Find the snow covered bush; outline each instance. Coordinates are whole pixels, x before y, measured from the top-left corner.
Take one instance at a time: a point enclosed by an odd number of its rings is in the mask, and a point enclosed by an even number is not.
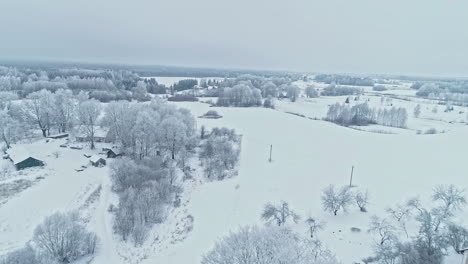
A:
[[[199,157],[206,176],[209,178],[215,177],[216,179],[221,180],[228,176],[229,172],[233,170],[239,161],[240,151],[240,137],[232,130],[225,128],[214,128],[208,137],[201,144]]]
[[[361,212],[367,212],[367,206],[369,203],[369,194],[367,190],[365,192],[357,191],[354,194],[354,199]]]
[[[34,232],[33,241],[37,248],[38,253],[46,256],[60,263],[69,263],[85,255],[93,254],[96,246],[97,238],[95,234],[88,232],[85,228],[79,221],[78,213],[73,212],[71,213],[56,213],[46,218],[43,223],[36,227]]]
[[[332,84],[323,89],[323,91],[321,93],[322,96],[336,96],[355,95],[359,95],[363,93],[363,91],[361,89],[352,87],[342,86],[338,86],[334,84]]]
[[[173,201],[175,194],[180,189],[175,184],[174,179],[170,177],[169,169],[162,168],[160,163],[147,159],[137,162],[128,158],[124,158],[115,161],[111,166],[111,177],[113,184],[113,188],[117,193],[119,197],[119,207],[114,209],[115,213],[114,229],[117,234],[121,235],[124,242],[130,237],[136,246],[143,243],[146,237],[146,232],[153,224],[160,223],[164,220],[166,208]]]
[[[336,190],[336,188],[334,185],[330,185],[326,188],[325,188],[322,194],[322,204],[324,211],[332,213],[336,216],[340,210],[345,211],[353,199],[351,191],[348,186],[343,186],[340,190]]]
[[[45,263],[41,261],[39,257],[36,254],[35,250],[29,245],[25,247],[17,250],[10,253],[3,257],[0,256],[0,264],[40,264]]]
[[[231,106],[240,107],[261,106],[262,104],[262,96],[260,90],[256,88],[250,87],[245,84],[239,84],[229,88],[225,88],[223,92],[219,96],[217,103],[218,106]]]
[[[284,225],[290,218],[293,222],[297,223],[300,218],[298,214],[296,214],[293,210],[289,208],[289,204],[286,202],[282,201],[280,205],[275,206],[275,205],[269,203],[264,206],[264,209],[261,216],[262,220],[269,222],[273,221],[274,222],[279,226]]]
[[[364,126],[370,124],[376,123],[375,118],[375,113],[374,109],[370,108],[367,103],[358,104],[351,107],[346,104],[341,104],[337,103],[330,106],[325,119],[328,121],[344,126],[353,126],[351,125]]]
[[[308,226],[308,230],[310,237],[310,238],[314,238],[317,232],[323,230],[325,226],[325,223],[321,221],[311,217],[308,217],[305,221]]]
[[[335,264],[339,263],[333,255],[328,250],[321,248],[319,241],[301,238],[300,236],[289,229],[281,227],[259,227],[254,226],[241,228],[237,232],[232,233],[218,241],[210,252],[203,256],[201,264],[238,264],[242,263],[249,264],[282,264],[286,263],[295,264]]]
[[[308,98],[313,98],[318,97],[318,93],[315,87],[316,86],[311,85],[309,86],[307,86],[305,90],[305,93]]]

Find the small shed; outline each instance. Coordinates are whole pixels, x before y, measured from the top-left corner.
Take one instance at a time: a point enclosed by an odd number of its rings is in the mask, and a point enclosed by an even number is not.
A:
[[[111,149],[107,149],[106,152],[107,158],[117,158],[123,155],[124,154],[116,150]]]
[[[105,159],[98,156],[93,156],[90,158],[90,162],[92,166],[97,167],[102,167],[106,165],[106,161]]]

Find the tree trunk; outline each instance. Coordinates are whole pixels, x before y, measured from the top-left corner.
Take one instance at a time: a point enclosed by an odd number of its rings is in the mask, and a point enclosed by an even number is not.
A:
[[[43,137],[47,137],[47,133],[46,135],[47,130],[45,129],[41,129],[43,136]]]

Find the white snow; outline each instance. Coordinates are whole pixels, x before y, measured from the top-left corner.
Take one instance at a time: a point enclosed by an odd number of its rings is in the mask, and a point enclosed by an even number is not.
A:
[[[112,213],[108,212],[109,205],[117,203],[117,197],[111,190],[108,166],[101,168],[89,167],[80,172],[74,170],[90,162],[83,154],[97,155],[98,151],[90,151],[87,145],[82,151],[58,147],[66,141],[61,139],[13,145],[13,149],[23,149],[46,163],[45,168],[24,170],[28,175],[48,175],[36,184],[16,195],[0,206],[0,255],[21,247],[32,238],[34,228],[47,216],[58,210],[67,211],[82,208],[89,217],[88,228],[97,233],[100,241],[92,264],[155,263],[174,264],[199,263],[203,255],[210,250],[218,239],[243,225],[263,224],[260,219],[262,208],[268,202],[287,201],[304,219],[311,216],[327,222],[325,230],[319,234],[320,239],[345,263],[354,263],[371,254],[372,236],[366,232],[371,215],[383,216],[385,209],[417,195],[427,204],[432,188],[438,184],[454,184],[461,188],[467,188],[466,173],[466,157],[468,150],[468,126],[464,123],[467,109],[455,106],[456,111],[445,113],[442,105],[436,114],[431,111],[434,105],[431,101],[412,98],[412,101],[392,99],[393,105],[407,107],[409,116],[408,129],[396,129],[378,126],[351,129],[319,120],[314,120],[286,113],[291,112],[318,119],[325,115],[328,104],[345,101],[345,97],[322,97],[310,99],[301,98],[298,102],[278,101],[276,110],[260,108],[220,108],[201,103],[175,103],[191,110],[194,116],[201,116],[209,110],[215,110],[224,117],[220,119],[197,119],[198,127],[204,125],[208,128],[224,126],[234,129],[243,136],[239,176],[219,182],[204,182],[200,171],[196,173],[195,180],[185,182],[181,207],[170,210],[167,221],[150,231],[149,240],[139,249],[123,242],[112,231]],[[371,200],[368,213],[362,213],[352,206],[348,213],[333,216],[322,211],[320,194],[328,184],[348,185],[351,166],[355,166],[354,183],[357,187],[370,190]],[[83,207],[84,201],[101,185],[100,195],[92,206]],[[380,97],[368,93],[360,100],[370,99],[371,106],[380,107]],[[432,135],[418,135],[415,131],[433,128],[445,132]],[[413,118],[412,110],[418,102],[422,105],[421,118]],[[307,227],[302,223],[291,227],[304,234]],[[273,144],[273,162],[268,162],[269,146]],[[462,212],[457,220],[466,219],[468,212]],[[362,232],[352,233],[350,227],[360,228]],[[446,264],[458,261],[458,256],[453,256]],[[395,90],[394,94],[405,96],[406,91],[401,93]],[[97,142],[99,150],[106,145]],[[193,231],[191,221],[189,215],[193,216]],[[53,153],[59,151],[58,159]],[[376,132],[361,131],[356,129],[362,129]]]

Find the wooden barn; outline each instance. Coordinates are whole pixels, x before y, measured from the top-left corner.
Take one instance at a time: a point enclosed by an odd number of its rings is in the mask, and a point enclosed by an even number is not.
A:
[[[15,147],[9,150],[8,151],[8,159],[10,159],[12,163],[13,163],[17,170],[22,170],[27,168],[36,167],[41,167],[45,165],[46,164],[42,161],[30,155],[24,148]]]
[[[29,157],[25,159],[18,162],[13,161],[15,166],[17,170],[20,170],[33,167],[41,167],[45,165],[46,164],[42,161],[32,157]]]

